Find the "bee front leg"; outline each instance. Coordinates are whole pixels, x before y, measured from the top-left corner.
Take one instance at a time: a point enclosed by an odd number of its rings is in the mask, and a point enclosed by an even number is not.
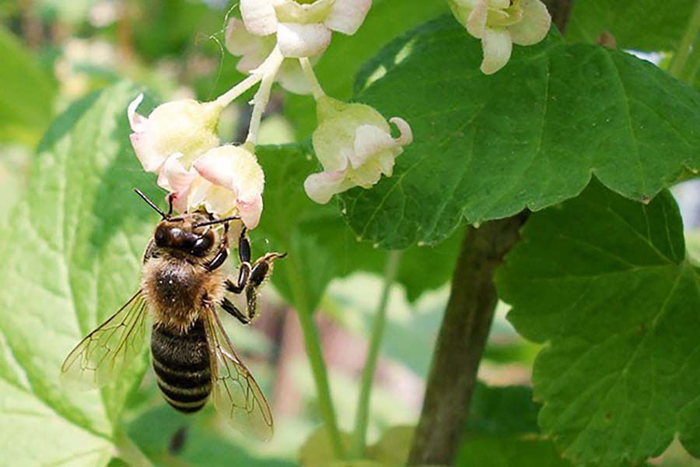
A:
[[[205,263],[205,268],[210,271],[216,270],[224,264],[228,256],[228,236],[229,224],[225,222],[224,227],[224,233],[222,238],[221,247],[215,256],[206,264]]]
[[[238,251],[240,267],[239,268],[239,276],[236,284],[229,280],[226,281],[226,289],[230,292],[236,294],[242,293],[249,279],[251,268],[251,249],[250,242],[246,235],[246,228],[243,226],[239,239]]]

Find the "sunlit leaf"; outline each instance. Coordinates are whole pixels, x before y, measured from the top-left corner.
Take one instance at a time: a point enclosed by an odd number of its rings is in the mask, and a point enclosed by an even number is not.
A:
[[[140,259],[149,231],[158,217],[130,191],[137,186],[154,196],[153,183],[142,171],[130,148],[125,106],[139,92],[133,85],[121,84],[89,97],[74,105],[53,124],[40,146],[31,172],[26,198],[18,205],[0,239],[3,266],[0,270],[0,280],[6,293],[0,295],[0,391],[0,438],[13,441],[4,445],[4,457],[17,465],[42,465],[72,462],[87,465],[105,464],[114,450],[115,430],[128,393],[141,378],[145,365],[135,365],[118,386],[90,392],[71,392],[59,385],[58,378],[62,360],[81,337],[114,312],[133,294],[139,283]],[[37,449],[36,439],[41,439],[41,449]]]

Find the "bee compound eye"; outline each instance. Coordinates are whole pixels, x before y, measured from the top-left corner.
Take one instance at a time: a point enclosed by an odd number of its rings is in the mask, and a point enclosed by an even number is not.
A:
[[[167,246],[169,243],[169,239],[168,230],[165,226],[161,225],[156,229],[154,236],[156,245],[160,247]]]
[[[205,235],[200,237],[196,240],[192,249],[192,253],[197,256],[204,256],[209,251],[213,244],[213,236],[209,235]]]

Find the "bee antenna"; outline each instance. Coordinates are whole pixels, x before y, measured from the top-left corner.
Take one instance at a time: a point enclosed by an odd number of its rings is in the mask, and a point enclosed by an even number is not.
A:
[[[167,219],[170,217],[170,213],[166,214],[154,203],[142,192],[138,189],[134,188],[134,192],[138,195],[153,209],[160,214],[163,219]],[[171,211],[172,209],[172,199],[169,200],[170,206]]]
[[[196,224],[193,226],[194,228],[208,226],[224,223],[226,223],[235,220],[241,220],[240,216],[234,216],[226,218],[205,222]]]

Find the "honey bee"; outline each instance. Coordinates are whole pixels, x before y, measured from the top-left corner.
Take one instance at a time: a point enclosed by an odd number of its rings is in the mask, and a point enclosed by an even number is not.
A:
[[[216,408],[235,428],[268,440],[274,431],[272,413],[262,391],[245,365],[236,353],[216,311],[217,305],[246,325],[256,316],[259,288],[271,273],[274,261],[287,255],[270,252],[251,264],[251,247],[244,227],[238,239],[239,272],[236,282],[229,280],[221,268],[228,256],[229,223],[240,218],[236,217],[217,219],[200,212],[186,213],[173,218],[171,199],[169,211],[165,213],[139,191],[134,191],[162,216],[143,256],[142,281],[139,290],[112,316],[83,339],[67,357],[62,367],[62,375],[67,382],[86,388],[100,387],[117,380],[140,354],[147,339],[147,321],[151,320],[151,350],[153,367],[158,385],[165,400],[180,412],[191,413],[200,410],[212,396]],[[245,314],[227,297],[228,293],[242,296],[246,305]]]

